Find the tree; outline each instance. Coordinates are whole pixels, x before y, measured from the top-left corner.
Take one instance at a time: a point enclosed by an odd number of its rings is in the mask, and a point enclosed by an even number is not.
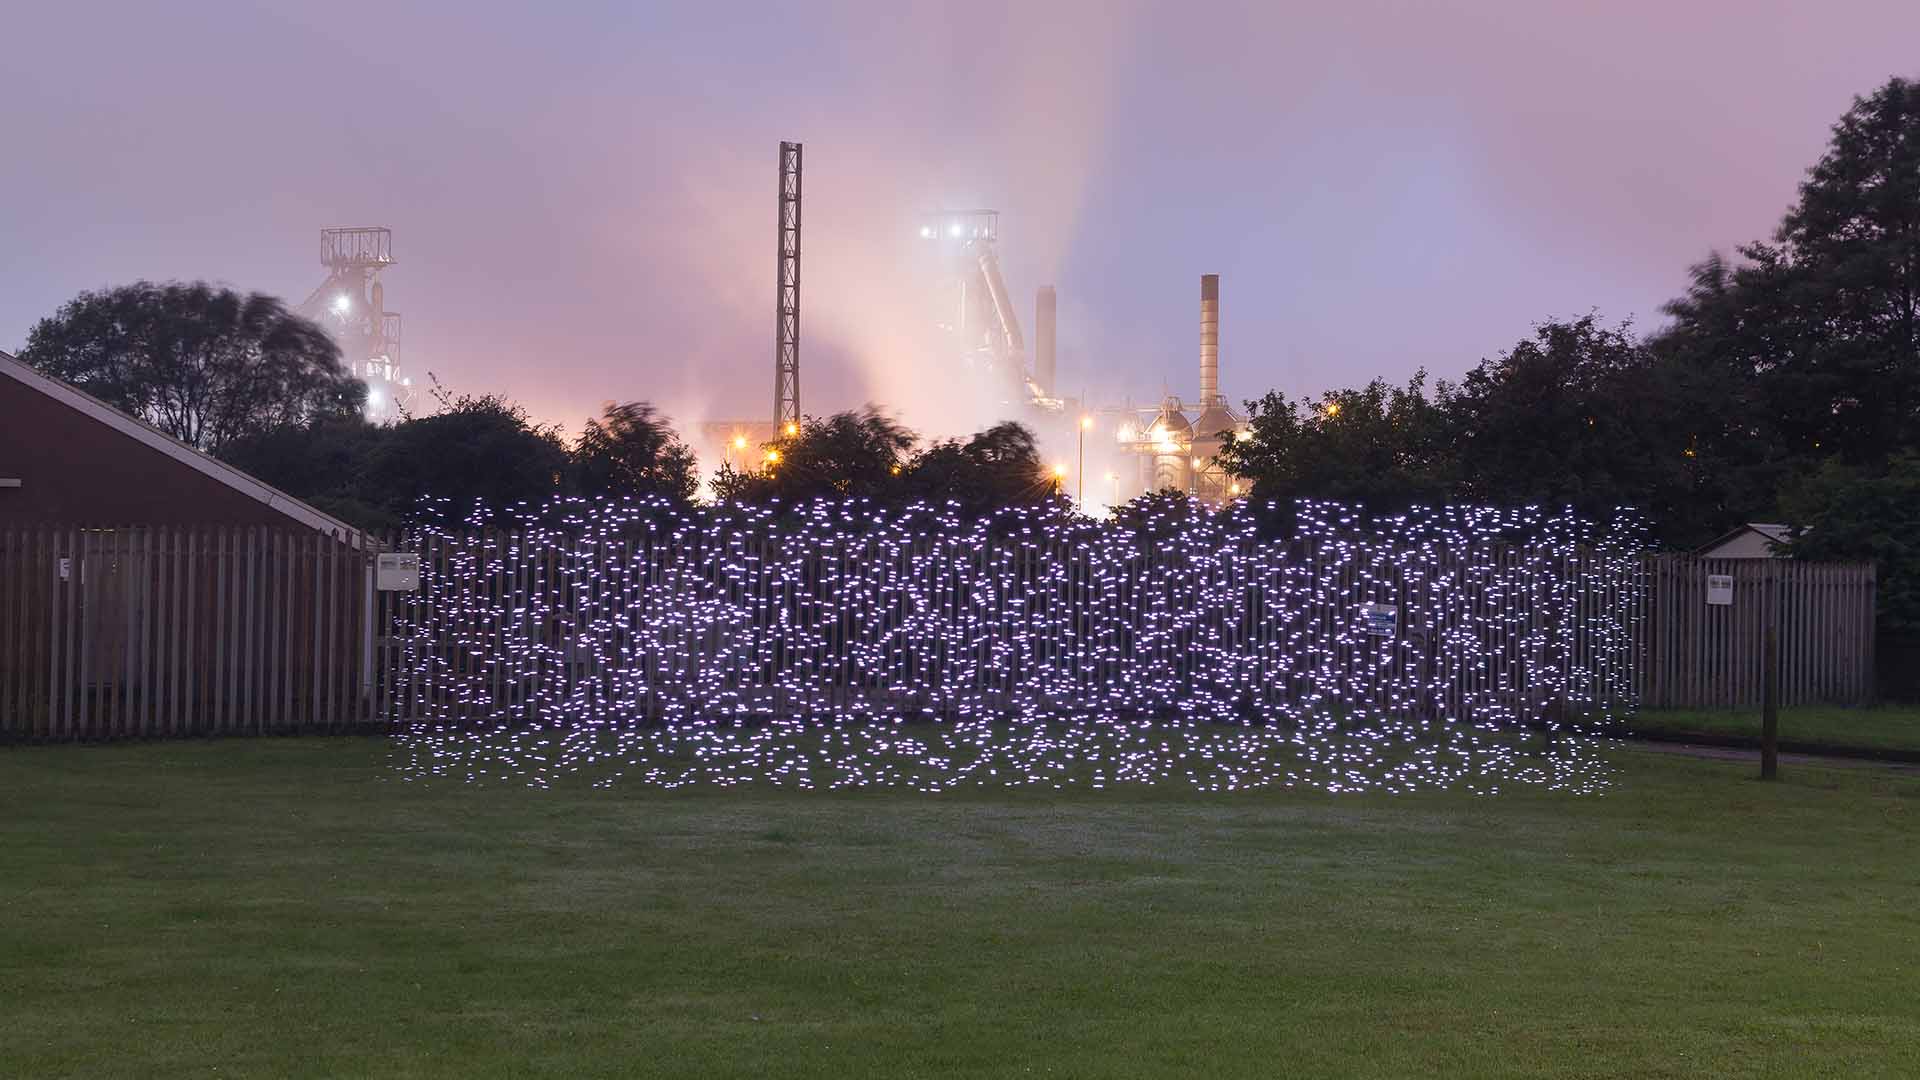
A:
[[[462,515],[480,503],[489,513],[504,510],[517,503],[540,504],[557,492],[570,462],[557,427],[532,424],[522,407],[497,395],[453,395],[436,386],[434,395],[440,406],[436,414],[408,419],[391,427],[370,456],[359,486],[368,502],[400,517],[415,513],[425,499],[444,499],[451,510]]]
[[[1017,422],[1004,421],[978,433],[963,443],[955,440],[938,441],[915,456],[903,471],[902,496],[937,504],[957,502],[962,512],[974,517],[1004,506],[1039,504],[1056,494],[1057,484],[1044,468],[1033,432]]]
[[[1778,450],[1810,464],[1831,455],[1856,466],[1884,461],[1890,454],[1920,445],[1920,213],[1920,84],[1895,78],[1867,98],[1858,98],[1835,126],[1827,150],[1811,170],[1772,242],[1746,245],[1737,266],[1716,255],[1696,268],[1689,293],[1667,307],[1675,321],[1656,346],[1695,368],[1730,375],[1743,391],[1738,400],[1746,415],[1733,427],[1734,445]]]
[[[82,293],[33,327],[20,359],[41,371],[64,380],[196,448],[215,452],[228,442],[280,427],[359,415],[364,404],[365,386],[342,365],[338,348],[320,327],[290,312],[279,299],[257,293],[244,295],[203,283],[158,285],[144,281],[115,289]]]
[[[1379,512],[1448,501],[1455,492],[1457,467],[1448,402],[1453,389],[1443,381],[1429,399],[1423,370],[1399,388],[1377,378],[1363,388],[1328,391],[1316,402],[1290,399],[1278,390],[1249,403],[1248,434],[1228,441],[1216,458],[1229,474],[1252,483],[1251,497],[1289,505],[1297,499],[1323,499],[1359,503]]]
[[[396,428],[374,425],[358,415],[298,425],[289,425],[228,441],[219,452],[220,459],[345,521],[369,530],[391,528],[401,524],[408,507],[383,505],[383,495],[371,480],[377,453]]]
[[[1787,548],[1792,557],[1820,561],[1859,561],[1876,563],[1879,573],[1877,594],[1880,628],[1895,634],[1920,637],[1920,454],[1905,452],[1878,466],[1853,466],[1832,459],[1787,490],[1780,501],[1784,517],[1795,529]]]
[[[1649,515],[1664,538],[1674,542],[1702,542],[1720,525],[1703,519],[1694,494],[1703,486],[1698,439],[1703,412],[1713,410],[1712,395],[1664,364],[1624,326],[1610,329],[1589,316],[1575,321],[1546,323],[1498,358],[1485,361],[1465,377],[1449,405],[1457,429],[1461,480],[1458,494],[1466,501],[1509,505],[1570,506],[1591,517],[1605,520],[1616,507],[1633,507]]]
[[[682,502],[690,500],[697,490],[697,467],[694,452],[680,440],[666,419],[647,402],[607,404],[600,419],[589,419],[571,455],[571,471],[576,491],[586,496],[631,496],[656,495]]]
[[[905,456],[917,440],[915,434],[870,405],[860,412],[846,411],[823,419],[806,417],[796,435],[765,444],[765,459],[759,468],[748,472],[724,468],[712,483],[717,497],[727,501],[758,502],[776,498],[790,502],[822,497],[864,497],[886,500],[897,498],[904,487],[900,479]]]

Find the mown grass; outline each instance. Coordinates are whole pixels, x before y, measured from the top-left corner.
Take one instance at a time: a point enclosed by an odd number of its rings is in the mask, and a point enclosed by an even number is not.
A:
[[[1785,783],[1760,785],[1746,766],[1621,751],[1618,784],[1605,796],[1335,796],[1306,792],[1203,796],[1162,789],[943,795],[490,788],[396,781],[376,740],[237,741],[0,751],[0,1076],[816,1076],[1920,1076],[1920,778],[1868,770],[1788,769]]]
[[[1855,708],[1832,706],[1810,706],[1781,709],[1779,735],[1782,740],[1867,751],[1890,750],[1920,753],[1920,706],[1903,705]],[[1753,710],[1659,710],[1639,713],[1627,722],[1632,731],[1676,737],[1697,734],[1753,740],[1756,744],[1761,736],[1762,717],[1758,708]]]

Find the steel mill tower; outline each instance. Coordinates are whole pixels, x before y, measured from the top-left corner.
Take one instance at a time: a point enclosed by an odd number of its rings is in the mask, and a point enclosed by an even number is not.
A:
[[[401,315],[385,308],[383,285],[376,279],[392,262],[390,229],[383,227],[324,228],[321,232],[321,262],[329,276],[297,309],[298,313],[322,325],[337,342],[350,369],[369,385],[365,415],[376,422],[397,418],[412,397],[411,380],[399,374]]]

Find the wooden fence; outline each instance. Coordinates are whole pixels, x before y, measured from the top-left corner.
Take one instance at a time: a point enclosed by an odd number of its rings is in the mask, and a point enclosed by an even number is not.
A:
[[[335,539],[306,530],[251,528],[72,528],[0,531],[0,740],[34,741],[362,730],[382,724],[383,657],[375,648],[375,626],[386,621],[371,586],[367,537]]]
[[[866,647],[862,665],[879,655],[917,684],[931,660],[885,635],[864,645],[852,613],[785,643],[769,628],[810,626],[802,616],[820,601],[794,577],[745,624],[693,625],[742,588],[741,573],[764,576],[776,552],[655,550],[604,580],[619,587],[592,596],[565,583],[636,552],[523,550],[513,535],[423,538],[425,589],[417,594],[377,593],[371,578],[376,539],[257,528],[73,528],[0,531],[0,742],[384,730],[395,720],[454,719],[480,704],[495,721],[503,711],[541,720],[595,700],[618,706],[621,685],[651,707],[702,688],[688,708],[786,696],[787,708],[842,707],[862,677],[845,676],[840,699],[816,698],[823,684],[784,676],[799,646],[820,656]],[[1042,671],[1052,694],[1069,681],[1080,695],[1158,695],[1170,703],[1189,699],[1196,686],[1225,702],[1236,685],[1279,671],[1320,687],[1319,669],[1294,660],[1271,586],[1235,570],[1161,581],[1152,567],[1131,568],[1126,587],[1181,588],[1225,607],[1214,623],[1166,624],[1162,615],[1076,648],[1078,623],[1043,620],[1049,610],[1085,617],[1107,568],[1084,551],[1052,564],[1045,553],[1024,546],[1006,551],[799,552],[808,580],[869,580],[881,625],[901,630],[900,587],[930,567],[945,567],[936,595],[949,607],[986,583],[991,559],[1020,560],[1025,623],[966,670],[969,698],[985,704],[1003,695],[970,689],[1008,679],[1009,662]],[[1875,580],[1872,566],[1656,557],[1644,563],[1644,590],[1624,601],[1612,583],[1578,603],[1627,604],[1630,666],[1592,665],[1582,638],[1559,664],[1608,673],[1587,691],[1612,696],[1622,674],[1644,708],[1753,708],[1760,702],[1762,633],[1771,615],[1782,629],[1782,703],[1864,703],[1873,697]],[[1380,678],[1430,682],[1440,663],[1462,667],[1451,694],[1512,694],[1520,709],[1549,689],[1532,678],[1526,652],[1549,628],[1530,606],[1521,625],[1469,605],[1452,618],[1492,651],[1478,666],[1424,643],[1426,675],[1402,662],[1353,666],[1351,690],[1364,700],[1382,693]],[[1325,608],[1292,613],[1303,627],[1334,618],[1347,599],[1393,599],[1411,613],[1430,601],[1398,584],[1387,597],[1364,564],[1328,570]],[[578,647],[611,627],[636,639],[627,684],[584,665]],[[1247,567],[1276,581],[1321,571],[1261,558]],[[1708,575],[1732,577],[1733,603],[1707,605]],[[1479,595],[1513,570],[1510,558],[1485,565]],[[1358,655],[1349,643],[1313,661],[1347,668]],[[511,644],[511,665],[489,667],[478,650]],[[546,606],[539,629],[516,624],[529,600]],[[1252,661],[1202,662],[1222,641]],[[546,657],[558,680],[543,685],[524,657]],[[465,583],[448,592],[450,567],[468,565]],[[628,616],[643,608],[656,613],[636,626]]]
[[[1759,708],[1762,693],[1764,633],[1770,619],[1779,627],[1782,704],[1866,704],[1874,693],[1876,576],[1872,564],[1807,563],[1773,559],[1698,559],[1681,556],[1662,556],[1647,559],[1647,608],[1641,628],[1640,699],[1641,708]],[[1708,604],[1709,576],[1729,576],[1732,586],[1731,604]]]

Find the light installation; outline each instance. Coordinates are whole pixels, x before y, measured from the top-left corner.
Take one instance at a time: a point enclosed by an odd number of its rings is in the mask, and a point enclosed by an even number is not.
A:
[[[645,500],[563,500],[499,517],[432,517],[408,538],[421,554],[421,585],[399,617],[395,763],[405,776],[548,785],[570,777],[661,786],[767,784],[804,789],[1184,785],[1210,792],[1281,786],[1396,793],[1451,786],[1489,794],[1520,785],[1583,793],[1604,789],[1610,771],[1598,733],[1633,706],[1633,624],[1642,609],[1643,526],[1626,511],[1602,526],[1569,513],[1454,507],[1376,518],[1337,504],[1299,503],[1285,536],[1264,537],[1255,508],[1144,500],[1124,522],[1090,521],[1058,502],[964,520],[953,506],[882,509],[861,500],[687,509]]]

